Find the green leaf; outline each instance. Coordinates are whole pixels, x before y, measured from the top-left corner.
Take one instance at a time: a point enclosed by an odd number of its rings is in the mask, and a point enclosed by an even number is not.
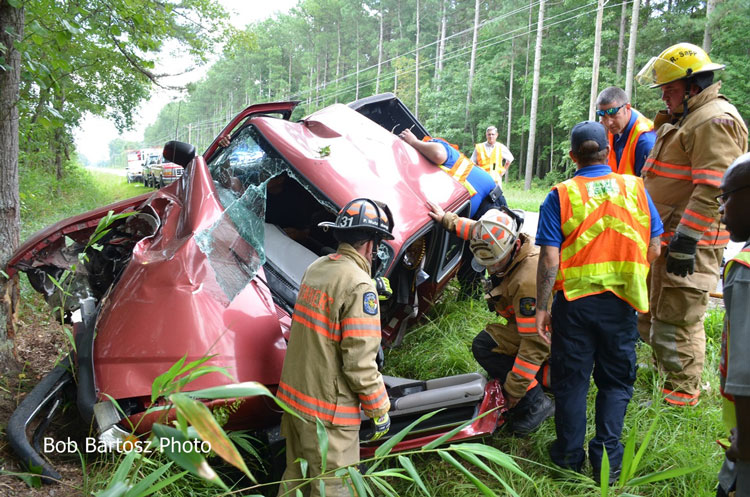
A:
[[[618,480],[618,486],[622,486],[626,480],[632,477],[637,469],[633,466],[635,449],[635,441],[637,430],[631,429],[628,435],[624,449],[621,467],[621,473]]]
[[[304,419],[281,400],[277,398],[263,385],[257,382],[244,382],[227,385],[218,386],[205,389],[188,392],[183,393],[194,398],[215,399],[222,399],[246,397],[250,397],[260,395],[272,398],[276,403],[280,407],[286,412],[300,419]]]
[[[403,456],[398,456],[399,464],[405,469],[412,479],[418,486],[426,496],[430,497],[430,493],[427,490],[419,475],[410,459]]]
[[[174,380],[187,357],[187,353],[174,364],[164,373],[156,377],[152,383],[152,390],[151,403],[155,402],[159,396],[161,396],[165,386]]]
[[[72,23],[65,19],[61,19],[61,23],[65,28],[67,31],[73,34],[78,34],[80,33],[80,29],[78,26],[74,26]]]
[[[691,467],[677,468],[653,472],[641,477],[630,480],[627,483],[628,486],[636,486],[655,482],[673,478],[694,472],[703,467],[703,465]]]
[[[22,6],[23,0],[7,0],[8,3],[11,7],[16,8],[21,8]]]
[[[170,400],[196,430],[202,439],[210,444],[213,451],[225,460],[242,471],[254,483],[258,483],[247,467],[243,459],[224,431],[216,421],[211,412],[204,404],[179,393],[170,395]]]
[[[116,482],[115,484],[107,487],[106,489],[99,492],[95,492],[94,495],[97,497],[118,497],[125,496],[129,488],[127,484],[123,482]]]
[[[127,481],[127,477],[132,467],[134,461],[137,454],[135,451],[129,451],[125,456],[119,463],[115,472],[110,478],[110,482],[107,488],[111,488],[112,485],[119,482],[123,482],[123,483]]]
[[[600,472],[600,483],[601,497],[607,497],[609,493],[609,481],[610,465],[607,452],[606,447],[602,447],[603,451]]]
[[[366,484],[362,476],[358,470],[354,467],[347,467],[349,476],[353,485],[356,490],[358,496],[362,496],[363,497],[368,494],[372,495],[372,491],[368,492],[369,489],[366,490]]]
[[[640,446],[633,460],[631,468],[631,476],[634,476],[635,472],[638,468],[641,460],[646,450],[652,436],[656,428],[658,420],[660,419],[658,415],[657,417],[655,417]]]
[[[128,493],[131,496],[141,496],[148,495],[153,492],[146,493],[151,485],[157,481],[173,464],[173,462],[161,466],[149,474],[132,487]],[[182,475],[187,474],[187,472],[183,472]]]
[[[457,451],[469,451],[474,454],[479,455],[512,472],[530,481],[534,481],[530,477],[523,472],[513,458],[494,447],[483,444],[468,442],[457,444],[452,444],[447,448]]]
[[[169,442],[176,441],[179,445],[189,440],[180,430],[155,423],[152,427],[153,435],[160,440],[165,438],[168,442],[167,444],[157,443],[163,452],[172,460],[192,474],[212,483],[227,491],[229,489],[210,466],[203,455],[196,451],[173,450],[173,445]]]
[[[393,436],[389,438],[386,442],[377,448],[375,452],[375,457],[381,459],[388,455],[395,445],[399,443],[410,433],[412,429],[420,423],[430,418],[444,409],[440,409],[423,415]],[[378,466],[380,461],[377,461],[368,471],[368,473]]]
[[[371,476],[370,480],[382,493],[386,497],[399,497],[398,492],[385,480],[379,477],[375,476]]]
[[[483,470],[492,476],[501,483],[509,494],[514,496],[519,497],[517,493],[493,470],[474,454],[470,451],[456,450],[456,453],[461,457],[475,466]]]
[[[325,427],[320,419],[316,417],[315,419],[316,423],[316,429],[318,441],[320,449],[321,459],[321,473],[326,473],[327,455],[329,447],[329,440],[327,432]]]
[[[458,461],[450,454],[443,450],[439,450],[438,455],[444,460],[452,465],[462,473],[468,479],[486,496],[491,497],[495,496],[494,492],[469,471]]]

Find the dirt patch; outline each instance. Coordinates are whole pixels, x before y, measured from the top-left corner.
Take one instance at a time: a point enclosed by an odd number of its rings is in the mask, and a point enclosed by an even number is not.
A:
[[[8,443],[6,429],[10,416],[21,401],[47,373],[53,369],[59,359],[67,354],[67,340],[61,326],[51,318],[48,308],[41,298],[33,297],[27,302],[23,302],[19,314],[15,344],[20,367],[20,371],[4,372],[0,375],[0,429],[2,433],[0,439],[0,470],[11,472],[26,472]],[[83,495],[82,485],[83,475],[80,461],[77,455],[60,454],[52,453],[49,459],[52,465],[63,477],[61,484],[45,485],[40,488],[30,488],[18,477],[0,474],[0,497],[11,496],[39,497],[44,496],[67,497]],[[48,431],[48,435],[57,440],[64,440],[68,437],[80,438],[80,420],[74,408],[57,416]]]

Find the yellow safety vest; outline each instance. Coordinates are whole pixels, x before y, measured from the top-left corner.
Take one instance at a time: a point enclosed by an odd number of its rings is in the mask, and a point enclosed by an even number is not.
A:
[[[474,165],[464,154],[459,151],[459,157],[450,168],[443,165],[438,165],[438,167],[450,175],[454,179],[460,183],[469,193],[472,196],[476,194],[476,190],[467,179]],[[437,138],[426,136],[421,141],[429,142],[433,139],[443,141],[458,151],[458,146],[452,144],[443,138]]]
[[[502,161],[502,151],[498,142],[489,154],[483,142],[475,145],[475,148],[477,160],[477,165],[490,174],[495,182],[499,184],[505,171]]]
[[[647,258],[651,219],[646,192],[642,181],[639,177],[611,173],[605,176],[592,178],[577,176],[555,186],[559,194],[561,215],[561,225],[564,238],[560,254],[560,265],[555,284],[555,290],[562,290],[569,301],[583,297],[610,291],[641,312],[648,312],[648,293],[646,279],[649,269]]]
[[[725,383],[727,372],[727,363],[729,355],[730,337],[730,324],[727,316],[725,316],[725,324],[722,335],[722,344],[720,360],[720,392],[722,396],[723,408],[723,421],[728,432],[736,426],[736,416],[733,396],[724,392]],[[723,279],[725,280],[734,262],[750,267],[750,248],[745,248],[726,264],[724,270]]]
[[[635,152],[639,137],[644,133],[653,130],[653,122],[649,119],[645,117],[634,109],[630,110],[636,114],[636,120],[631,129],[625,146],[618,165],[614,144],[614,135],[608,131],[610,150],[608,158],[608,163],[613,171],[619,174],[625,174],[634,175]]]

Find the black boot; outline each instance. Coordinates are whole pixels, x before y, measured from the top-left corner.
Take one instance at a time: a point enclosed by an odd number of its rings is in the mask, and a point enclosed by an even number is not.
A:
[[[554,402],[545,395],[540,385],[537,386],[530,390],[508,414],[510,419],[508,424],[509,429],[514,435],[523,436],[527,435],[535,430],[548,418],[554,415]]]

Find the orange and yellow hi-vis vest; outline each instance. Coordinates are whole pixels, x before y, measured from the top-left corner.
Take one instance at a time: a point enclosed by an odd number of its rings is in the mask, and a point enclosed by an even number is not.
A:
[[[641,312],[647,312],[649,305],[646,279],[649,269],[647,251],[650,238],[651,218],[645,188],[641,179],[634,176],[611,173],[605,176],[591,178],[577,176],[555,186],[559,194],[561,214],[561,224],[564,240],[560,250],[560,265],[554,289],[563,291],[567,300],[574,300],[587,296],[610,291]]]
[[[502,152],[499,143],[496,143],[492,151],[488,153],[483,141],[482,143],[475,144],[475,148],[477,160],[477,165],[491,175],[496,184],[500,184],[502,180],[502,176],[505,171],[502,161]]]
[[[460,183],[469,193],[472,196],[477,193],[476,189],[469,183],[467,179],[474,165],[464,154],[459,151],[459,157],[450,168],[443,165],[438,165],[438,167],[450,175],[454,179]],[[425,136],[422,141],[428,142],[433,139],[440,140],[448,144],[458,151],[458,147],[444,139]]]
[[[733,396],[724,392],[724,388],[727,374],[727,364],[729,356],[730,336],[730,325],[728,316],[725,316],[725,323],[722,335],[722,343],[720,361],[720,392],[722,396],[723,408],[723,421],[728,432],[737,425],[735,408]],[[732,265],[736,262],[744,265],[750,268],[750,247],[745,248],[732,259],[726,263],[724,270],[723,278],[725,281]]]
[[[623,174],[635,175],[635,153],[638,140],[643,133],[653,130],[654,126],[652,121],[641,114],[634,109],[630,111],[636,114],[636,120],[631,128],[618,165],[614,144],[614,135],[608,131],[610,149],[608,159],[608,163],[614,173]]]

